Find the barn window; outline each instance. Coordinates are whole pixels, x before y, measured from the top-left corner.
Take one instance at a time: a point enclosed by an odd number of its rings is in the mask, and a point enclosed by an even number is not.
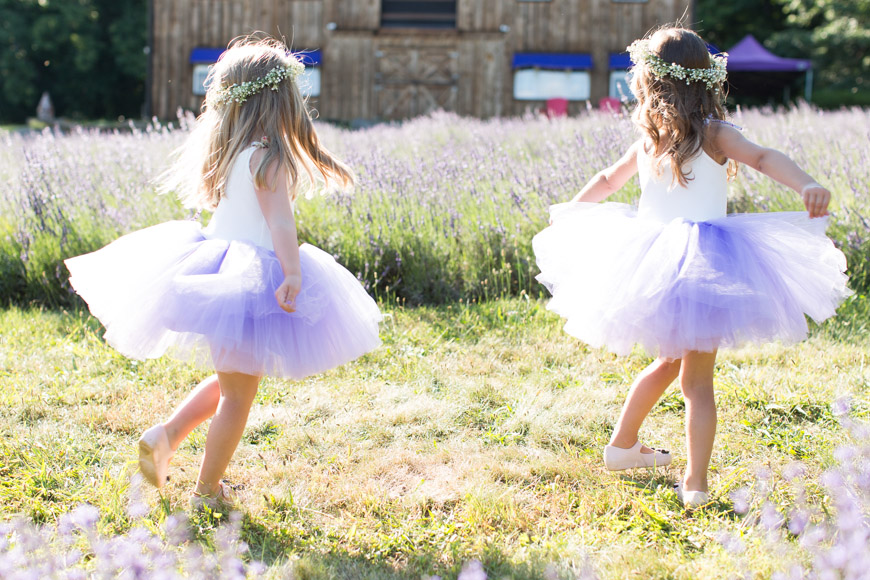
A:
[[[381,27],[386,28],[415,28],[456,29],[456,0],[383,0],[381,4]]]
[[[224,49],[220,48],[214,48],[198,47],[191,50],[190,61],[193,67],[192,72],[192,94],[199,96],[205,96],[207,87],[205,82],[211,65],[218,60]]]
[[[297,53],[295,54],[303,63],[306,67],[303,73],[297,81],[298,85],[304,96],[311,97],[319,97],[321,86],[321,51],[316,50]]]
[[[623,102],[636,100],[629,87],[631,61],[628,52],[621,53],[612,53],[609,58],[609,96],[618,99]]]
[[[516,53],[513,60],[514,76],[513,96],[517,100],[546,100],[554,98],[562,98],[572,101],[590,99],[590,76],[589,71],[592,67],[592,60],[589,54]]]

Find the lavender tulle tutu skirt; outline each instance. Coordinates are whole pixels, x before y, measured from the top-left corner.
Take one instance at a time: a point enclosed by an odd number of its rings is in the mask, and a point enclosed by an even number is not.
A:
[[[285,277],[274,252],[250,243],[205,238],[198,223],[175,220],[128,234],[98,251],[66,260],[72,286],[106,328],[105,340],[122,354],[139,360],[166,355],[220,371],[294,378],[300,378],[330,369],[356,358],[380,345],[377,328],[382,315],[357,279],[325,252],[304,243],[299,249],[303,284],[294,314],[281,311],[273,294]]]
[[[806,338],[808,330],[805,314],[819,322],[833,315],[840,302],[848,295],[845,257],[825,235],[827,218],[810,219],[805,212],[734,214],[710,221],[694,222],[679,219],[666,223],[638,217],[635,207],[617,203],[590,204],[570,203],[551,207],[552,225],[534,237],[533,246],[541,273],[538,278],[553,294],[548,308],[566,318],[565,331],[596,347],[605,347],[618,354],[628,354],[636,343],[653,355],[677,359],[687,351],[712,351],[718,348],[774,341],[793,343]]]

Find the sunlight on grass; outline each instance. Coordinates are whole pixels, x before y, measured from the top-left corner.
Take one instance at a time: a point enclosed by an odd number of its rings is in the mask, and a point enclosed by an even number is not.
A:
[[[836,319],[816,329],[809,341],[789,348],[778,345],[721,353],[716,376],[720,422],[711,475],[712,505],[692,513],[683,510],[670,488],[685,464],[683,397],[672,387],[644,425],[643,440],[671,449],[677,460],[664,470],[606,473],[599,458],[632,378],[649,360],[639,351],[624,359],[586,347],[560,331],[561,322],[537,300],[511,300],[410,309],[387,304],[382,347],[352,364],[299,382],[264,380],[244,438],[226,476],[240,491],[243,518],[237,531],[251,550],[240,559],[264,562],[266,576],[392,578],[432,575],[455,577],[467,562],[479,558],[490,578],[575,578],[592,569],[601,578],[731,578],[744,568],[766,578],[783,561],[749,531],[751,518],[737,513],[732,494],[745,489],[760,493],[759,469],[770,472],[768,501],[785,514],[797,501],[784,473],[799,459],[807,471],[806,501],[823,509],[831,499],[817,484],[822,472],[836,463],[835,450],[850,439],[831,403],[850,396],[852,418],[865,421],[870,413],[869,339]],[[178,450],[164,495],[144,489],[144,518],[131,517],[128,504],[138,435],[165,415],[207,373],[166,360],[140,362],[125,360],[102,342],[100,325],[80,310],[58,312],[14,308],[0,312],[0,459],[1,519],[20,514],[51,527],[81,502],[100,509],[95,528],[102,534],[127,534],[142,525],[159,533],[169,514],[184,513],[201,456],[205,430],[199,428]],[[194,516],[195,541],[212,548],[223,517]],[[744,539],[738,557],[723,548],[722,532]]]

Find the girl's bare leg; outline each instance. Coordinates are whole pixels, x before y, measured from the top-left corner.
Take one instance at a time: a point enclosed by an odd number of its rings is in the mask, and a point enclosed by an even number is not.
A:
[[[252,404],[258,389],[260,377],[238,373],[225,373],[217,372],[220,388],[220,398],[216,411],[209,427],[203,459],[196,488],[196,494],[215,496],[219,491],[220,481],[242,436]]]
[[[679,374],[681,365],[680,359],[672,360],[658,358],[638,375],[634,382],[623,406],[621,414],[609,444],[620,448],[629,449],[638,441],[638,433],[642,423],[664,392]],[[642,452],[651,454],[652,450],[644,446]]]
[[[686,490],[708,492],[707,473],[713,449],[717,419],[713,383],[716,353],[694,352],[684,354],[680,375],[680,384],[686,403],[686,429],[688,458],[684,481]]]
[[[171,448],[176,449],[192,430],[206,420],[214,415],[220,398],[220,388],[217,375],[212,375],[199,383],[196,388],[192,391],[182,403],[178,405],[168,420],[163,423]]]

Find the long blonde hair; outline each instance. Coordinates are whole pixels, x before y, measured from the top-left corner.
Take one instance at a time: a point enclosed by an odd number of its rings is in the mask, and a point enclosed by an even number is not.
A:
[[[639,101],[631,118],[653,145],[653,154],[657,159],[656,168],[660,170],[662,161],[669,160],[673,171],[673,183],[685,186],[691,177],[685,166],[710,141],[709,120],[725,121],[726,116],[724,82],[719,82],[709,86],[703,82],[689,82],[669,76],[656,76],[645,62],[638,62],[632,69],[631,90]],[[677,24],[660,28],[648,36],[650,51],[666,62],[678,64],[686,68],[707,68],[711,66],[711,58],[706,44],[696,33]],[[732,159],[729,163],[728,175],[733,177],[736,172],[736,163]]]
[[[216,98],[230,86],[258,80],[277,68],[290,66],[296,58],[282,42],[275,39],[246,36],[233,40],[208,75],[206,100],[192,132],[173,164],[162,180],[162,190],[176,192],[187,207],[214,209],[225,194],[227,178],[237,156],[253,142],[267,143],[264,154],[253,172],[256,188],[271,189],[275,185],[267,183],[267,172],[272,164],[277,162],[287,173],[291,199],[295,199],[303,187],[314,187],[317,182],[347,188],[354,184],[353,172],[320,144],[304,99],[292,74],[277,84],[274,89],[266,87],[241,102]]]

